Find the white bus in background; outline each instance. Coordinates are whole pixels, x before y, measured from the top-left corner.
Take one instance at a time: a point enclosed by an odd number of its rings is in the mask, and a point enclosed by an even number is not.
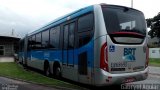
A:
[[[144,16],[142,12],[132,8],[121,6],[103,4],[99,4],[86,7],[60,18],[55,20],[49,24],[29,34],[23,39],[21,41],[21,46],[20,50],[19,55],[20,62],[26,66],[32,67],[38,69],[43,70],[45,75],[53,75],[57,77],[63,77],[77,82],[99,86],[124,83],[138,81],[146,79],[148,75],[148,56],[147,37],[147,33],[145,20]]]

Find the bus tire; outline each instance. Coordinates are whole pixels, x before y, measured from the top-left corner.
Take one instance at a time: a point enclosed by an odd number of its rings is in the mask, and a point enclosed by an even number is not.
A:
[[[61,69],[59,64],[56,64],[53,69],[53,71],[54,77],[60,79],[61,77]]]
[[[20,64],[23,65],[23,58],[21,58],[21,60]]]
[[[50,75],[50,67],[48,62],[45,62],[44,65],[44,75],[49,77]]]
[[[22,66],[25,67],[24,60],[23,58],[22,61]]]
[[[22,64],[23,68],[27,70],[27,67],[28,69],[27,62],[26,64],[24,59],[22,59]]]

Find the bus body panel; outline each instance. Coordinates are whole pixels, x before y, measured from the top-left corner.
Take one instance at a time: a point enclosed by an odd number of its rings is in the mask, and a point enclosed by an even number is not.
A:
[[[102,13],[101,6],[99,5],[95,5],[94,8],[95,12],[94,10],[95,18],[95,25],[94,40],[94,47],[95,45],[94,50],[94,67],[97,68],[95,67],[100,67],[100,59],[99,61],[100,57],[100,51],[101,47],[106,41],[106,34],[107,36],[106,28],[104,23],[104,19]]]
[[[134,72],[141,71],[145,69],[146,55],[146,48],[145,48],[147,44],[146,43],[146,38],[145,40],[142,44],[136,45],[128,45],[114,44],[111,40],[109,36],[107,34],[107,39],[108,51],[109,69],[110,67],[109,71],[110,70],[109,72],[114,73],[119,73],[117,74],[121,73]]]
[[[48,49],[44,50],[32,50],[27,52],[28,54],[28,66],[41,70],[44,70],[44,62],[45,60],[49,61],[50,65],[50,69],[52,74],[53,74],[53,66],[55,61],[57,61],[61,64],[62,70],[62,77],[64,77],[71,80],[76,81],[83,83],[89,84],[90,83],[92,78],[90,77],[91,75],[93,64],[93,47],[94,49],[93,43],[93,39],[91,42],[84,46],[78,49],[75,49],[74,52],[74,62],[70,62],[70,60],[67,61],[69,62],[64,62],[68,64],[67,65],[63,65],[63,59],[64,61],[66,57],[64,55],[62,60],[62,55],[63,55],[61,50],[57,51],[57,50]],[[89,6],[89,7],[82,9],[75,13],[74,13],[71,15],[66,16],[63,18],[59,20],[55,20],[55,22],[50,24],[46,26],[48,27],[44,27],[39,30],[29,34],[28,37],[29,37],[39,32],[39,31],[43,31],[48,28],[67,21],[68,16],[70,17],[70,19],[78,17],[89,12],[93,11],[93,6]],[[86,75],[81,75],[77,70],[83,67],[80,67],[79,62],[78,63],[79,58],[78,56],[82,53],[83,53],[86,52],[87,56],[87,62],[86,60],[87,68],[86,66],[87,71]],[[63,52],[67,52],[69,54],[73,52],[71,50],[63,51]],[[69,66],[73,64],[75,65],[71,66]],[[71,57],[70,54],[69,57]]]
[[[95,77],[95,85],[98,86],[103,86],[116,84],[119,85],[125,83],[127,83],[125,82],[129,79],[133,79],[131,78],[135,79],[131,82],[135,81],[139,81],[147,79],[148,75],[148,71],[149,69],[148,66],[145,70],[137,72],[128,73],[114,74],[109,73],[99,68],[95,68],[95,76],[101,76],[99,77]]]
[[[28,57],[27,64],[30,68],[31,67],[41,70],[43,70],[44,63],[43,56],[43,52],[41,51],[28,51],[30,52],[26,52],[28,53]]]
[[[118,82],[119,83],[124,83],[124,80],[128,78],[135,78],[134,82],[135,81],[137,81],[146,79],[148,74],[148,67],[146,67],[146,57],[147,53],[146,48],[147,50],[147,38],[144,39],[143,43],[139,44],[128,45],[126,44],[116,44],[112,42],[111,38],[106,31],[106,27],[104,23],[104,19],[102,9],[101,11],[101,6],[95,5],[95,28],[94,39],[95,37],[94,44],[95,48],[94,49],[94,81],[95,85],[102,86],[100,85],[114,84]],[[107,57],[108,61],[108,66],[109,70],[108,72],[103,70],[104,69],[100,69],[100,65],[101,49],[103,45],[103,44],[107,43],[107,51],[109,52],[105,53],[109,56]],[[132,57],[128,57],[123,56],[127,54],[133,54],[132,56]],[[113,81],[107,80],[111,77]],[[112,48],[113,46],[113,50],[112,52]],[[135,39],[131,39],[132,40],[134,40]],[[135,55],[134,58],[133,55],[134,55]],[[130,38],[128,39],[129,40],[130,40]],[[103,77],[98,77],[101,76]],[[129,60],[127,59],[129,58]],[[124,65],[123,63],[124,61]],[[127,51],[128,50],[130,51]],[[112,70],[114,71],[111,71]],[[123,70],[125,71],[122,71]],[[123,79],[120,79],[121,78]]]
[[[24,52],[20,52],[19,51],[18,56],[19,63],[23,64],[24,56]]]
[[[44,68],[44,62],[45,60],[49,61],[52,66],[54,65],[52,65],[54,61],[56,61],[61,62],[62,58],[62,51],[58,50],[35,50],[33,51],[29,51],[28,54],[28,66],[29,66],[40,69],[41,70],[45,69]]]
[[[83,83],[89,84],[93,83],[91,82],[92,80],[91,75],[93,67],[94,60],[93,57],[94,53],[93,55],[94,45],[93,41],[92,39],[89,43],[82,47],[74,50],[74,66],[72,63],[68,62],[68,66],[66,61],[65,65],[62,65],[62,76],[68,79],[76,81]],[[68,52],[69,54],[69,51]]]

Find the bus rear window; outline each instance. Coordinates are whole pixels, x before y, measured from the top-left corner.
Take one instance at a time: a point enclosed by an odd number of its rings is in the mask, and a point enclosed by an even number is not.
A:
[[[108,34],[112,34],[116,32],[135,32],[141,34],[145,36],[146,34],[146,28],[145,19],[142,13],[139,11],[132,9],[124,7],[120,7],[116,6],[118,7],[114,6],[116,7],[110,6],[104,6],[106,7],[102,7],[103,14],[106,27],[106,29],[108,33]]]

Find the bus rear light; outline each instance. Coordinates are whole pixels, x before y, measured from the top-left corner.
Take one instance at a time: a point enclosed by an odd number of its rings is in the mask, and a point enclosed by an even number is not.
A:
[[[146,47],[146,62],[145,67],[148,67],[149,59],[149,49],[150,48]]]
[[[108,79],[107,77],[106,82],[110,82],[112,78],[112,76],[108,76]]]
[[[109,71],[108,64],[108,52],[107,43],[104,43],[101,48],[100,59],[100,68],[106,71]]]

